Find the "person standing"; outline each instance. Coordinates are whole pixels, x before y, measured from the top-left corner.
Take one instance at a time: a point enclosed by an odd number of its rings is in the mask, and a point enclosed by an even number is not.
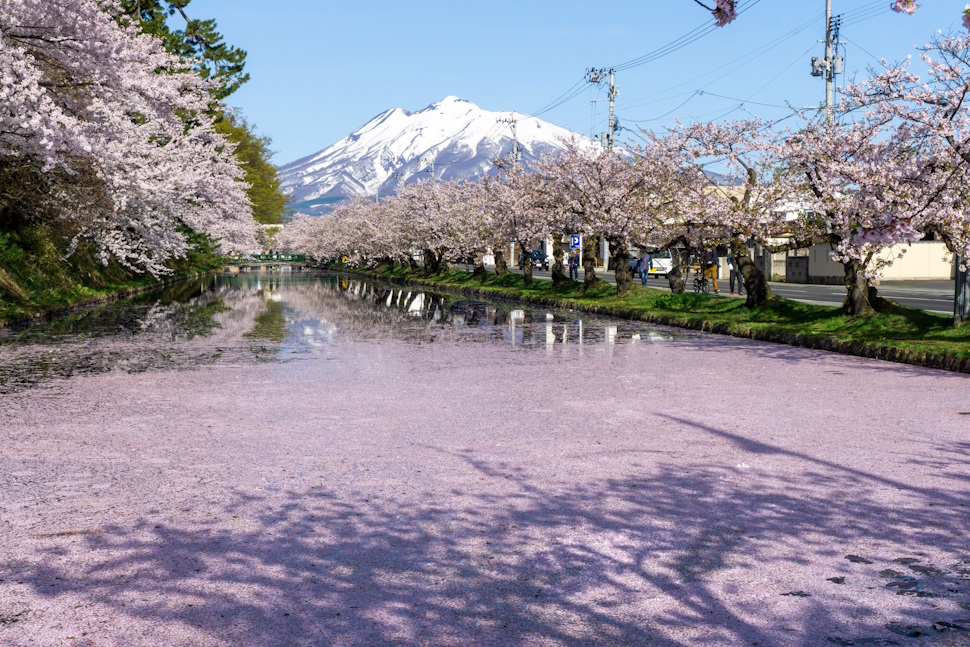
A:
[[[654,266],[652,257],[645,249],[642,257],[640,260],[639,267],[641,282],[641,286],[646,286],[649,276],[649,272]]]
[[[569,278],[572,280],[578,280],[578,276],[579,258],[577,254],[573,254],[569,259],[568,263],[569,271]]]
[[[743,297],[743,278],[740,272],[736,258],[732,255],[728,255],[728,262],[730,273],[730,292],[733,296],[735,289],[735,282],[737,282],[737,290],[739,295]]]
[[[708,278],[715,294],[719,292],[717,281],[717,250],[712,248],[705,251],[703,255],[703,264],[702,262],[704,276]]]

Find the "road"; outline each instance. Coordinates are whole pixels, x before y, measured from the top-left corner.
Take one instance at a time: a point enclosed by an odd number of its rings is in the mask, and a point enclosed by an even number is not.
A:
[[[880,296],[886,297],[904,305],[944,314],[953,314],[954,281],[914,280],[912,281],[883,281],[878,287]],[[841,305],[845,297],[845,289],[839,285],[799,284],[779,282],[769,282],[774,293],[789,299],[821,305]],[[649,282],[650,287],[669,290],[667,280],[663,277],[652,277]],[[532,275],[537,278],[551,279],[551,272],[536,270]],[[597,274],[602,279],[611,283],[616,283],[612,272]],[[727,296],[729,281],[719,279],[721,294]],[[580,269],[580,281],[585,276]],[[515,273],[522,273],[518,269],[514,268]],[[638,284],[640,279],[634,279]]]

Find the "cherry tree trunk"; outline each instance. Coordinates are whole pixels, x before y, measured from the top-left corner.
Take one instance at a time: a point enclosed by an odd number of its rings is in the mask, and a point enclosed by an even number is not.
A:
[[[966,270],[961,270],[961,266],[965,267],[970,261],[964,257],[958,256],[955,261],[956,265],[955,295],[954,298],[954,326],[960,326],[970,320],[970,273]]]
[[[553,262],[551,265],[551,274],[553,285],[558,286],[564,284],[567,280],[564,268],[562,262],[563,250],[561,233],[553,233]]]
[[[485,279],[487,274],[484,263],[484,254],[474,259],[475,263],[473,274],[474,276],[483,280]]]
[[[681,270],[680,258],[675,258],[672,253],[672,261],[671,270],[667,273],[668,284],[672,294],[684,294],[686,287],[686,280]]]
[[[626,245],[616,241],[610,241],[610,245],[614,268],[614,273],[618,296],[623,296],[631,289],[633,284],[628,261],[629,256]]]
[[[583,236],[583,256],[584,278],[584,287],[591,287],[597,280],[595,268],[596,262],[596,251],[597,241],[595,237],[589,236]]]
[[[501,276],[508,273],[508,267],[504,255],[505,254],[501,251],[498,250],[494,252],[495,264],[495,272],[496,276]]]
[[[733,248],[735,261],[744,283],[746,294],[746,307],[752,308],[762,305],[771,299],[773,295],[764,273],[759,269],[750,256],[748,245],[737,245]]]
[[[530,285],[533,279],[532,269],[532,265],[531,256],[525,258],[525,261],[523,265],[523,271],[524,281],[525,285]]]
[[[423,252],[423,265],[426,272],[433,273],[437,271],[436,268],[437,264],[436,259],[434,252],[426,248]]]
[[[863,265],[856,259],[843,263],[844,269],[844,283],[847,290],[847,295],[842,307],[845,314],[853,316],[869,316],[875,313],[874,303],[876,295],[876,289],[870,286],[868,279],[859,275]]]

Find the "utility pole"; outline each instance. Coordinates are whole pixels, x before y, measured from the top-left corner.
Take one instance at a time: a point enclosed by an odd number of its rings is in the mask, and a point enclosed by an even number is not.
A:
[[[826,0],[825,18],[826,26],[825,54],[826,68],[825,82],[826,100],[826,108],[831,112],[834,105],[834,79],[832,61],[833,52],[832,33],[832,11],[831,0]]]
[[[435,179],[435,157],[434,153],[430,153],[423,158],[421,162],[429,164],[431,170],[425,169],[431,174],[431,178],[434,183]]]
[[[513,144],[512,159],[513,163],[517,163],[519,161],[520,157],[517,138],[517,132],[516,128],[517,120],[513,114],[510,116],[497,118],[496,122],[509,124],[513,135]]]
[[[615,138],[615,132],[617,128],[617,123],[614,110],[615,100],[618,91],[615,81],[615,69],[607,69],[588,68],[587,73],[587,81],[594,84],[600,84],[608,73],[609,77],[609,118],[607,130],[605,134],[605,142],[608,150],[612,150]]]
[[[830,116],[834,105],[836,76],[843,73],[844,62],[842,57],[837,55],[840,30],[842,20],[840,16],[832,17],[832,0],[826,0],[825,15],[826,26],[825,47],[825,58],[813,57],[812,62],[812,75],[825,78],[825,107]]]

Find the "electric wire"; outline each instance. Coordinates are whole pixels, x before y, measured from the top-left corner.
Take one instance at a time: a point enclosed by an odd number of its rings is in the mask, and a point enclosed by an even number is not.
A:
[[[623,71],[644,65],[669,55],[697,41],[718,28],[715,21],[711,19],[664,45],[633,59],[615,65],[610,68],[616,71]],[[794,37],[816,22],[819,17],[815,18],[749,52],[748,53],[693,79],[668,88],[668,91],[679,87],[741,61],[741,64],[731,69],[712,81],[707,86],[720,80],[749,64],[761,56]],[[887,12],[884,0],[872,0],[872,1],[838,15],[843,19],[843,26],[855,24]],[[553,101],[523,118],[525,120],[538,117],[555,109],[573,100],[581,94],[587,78],[585,75]],[[657,117],[641,120],[623,119],[634,123],[642,123],[659,120],[681,108],[697,96],[705,94],[705,90],[694,90],[686,100],[669,112]],[[627,104],[627,108],[684,96],[685,92],[660,99],[653,98],[646,102],[634,102]],[[749,99],[741,103],[726,114],[734,111],[746,103],[771,107],[783,107],[776,104],[754,102]],[[752,0],[737,12],[739,16],[758,5],[761,0]],[[778,74],[750,96],[754,96],[781,74]],[[792,66],[792,62],[782,73]]]
[[[721,80],[740,69],[796,36],[814,24],[818,18],[823,17],[825,13],[821,13],[783,35],[771,40],[764,44],[718,67],[673,86],[668,87],[665,91],[673,90],[706,77],[714,73],[729,67],[742,60],[742,62],[704,85],[703,87],[707,87]],[[687,93],[681,93],[665,98],[648,101],[634,100],[623,105],[624,109],[655,103],[671,98],[675,98]]]
[[[883,7],[882,8],[874,7],[874,8],[866,12],[855,15],[848,19],[843,18],[842,26],[845,27],[857,24],[879,16],[890,12],[890,9]]]
[[[578,86],[580,86],[586,82],[586,77],[584,75],[566,91],[556,99],[537,110],[530,113],[534,116],[547,112],[558,105],[562,105],[558,103]]]
[[[616,71],[623,71],[646,64],[673,53],[693,43],[716,30],[719,29],[715,21],[711,19],[680,37],[652,51],[630,60],[610,67]],[[738,17],[759,4],[762,0],[752,0],[737,11]]]
[[[841,36],[841,39],[857,48],[877,62],[881,63],[881,59],[877,57],[866,49],[854,41],[845,37],[846,36]]]
[[[789,106],[785,105],[754,101],[750,98],[755,96],[761,91],[789,69],[806,55],[812,49],[810,48],[803,53],[799,54],[797,58],[780,72],[774,76],[759,88],[752,92],[748,99],[743,99],[710,92],[703,89],[695,90],[688,99],[672,110],[662,115],[647,119],[632,119],[618,115],[622,120],[636,124],[657,121],[669,115],[685,105],[696,96],[707,95],[739,102],[739,107],[747,104],[778,108],[789,108]]]

